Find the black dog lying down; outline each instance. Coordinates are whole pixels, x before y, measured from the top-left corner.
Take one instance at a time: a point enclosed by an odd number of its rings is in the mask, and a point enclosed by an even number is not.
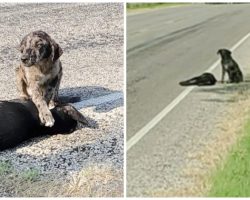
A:
[[[190,85],[204,86],[215,85],[217,81],[213,74],[209,73],[203,73],[202,75],[195,77],[185,81],[180,82],[179,84],[182,86],[192,86]]]
[[[55,120],[55,123],[53,127],[46,127],[40,124],[39,116],[38,111],[32,101],[14,100],[16,101],[0,101],[0,150],[2,150],[13,147],[30,138],[43,135],[64,134],[70,133],[78,129],[83,125],[89,126],[88,122],[83,115],[79,112],[70,104],[66,104],[58,106],[51,110],[53,116]]]

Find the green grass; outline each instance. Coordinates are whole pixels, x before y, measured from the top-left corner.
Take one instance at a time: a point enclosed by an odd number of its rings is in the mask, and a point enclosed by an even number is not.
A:
[[[176,6],[179,5],[185,5],[188,3],[127,3],[127,8],[128,10],[141,9],[146,9],[144,8],[150,9],[162,7]]]
[[[0,161],[0,176],[4,175],[10,172],[12,168],[11,164],[8,162],[6,162]]]
[[[212,187],[209,193],[209,197],[250,197],[250,119],[244,129],[244,135],[231,151],[225,163],[220,167],[218,169],[215,174],[212,178]]]
[[[25,171],[20,174],[21,178],[26,181],[35,181],[39,179],[39,171],[35,169],[30,169],[26,171]]]

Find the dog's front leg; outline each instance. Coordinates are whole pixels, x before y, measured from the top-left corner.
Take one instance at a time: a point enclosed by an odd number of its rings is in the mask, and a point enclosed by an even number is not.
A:
[[[55,79],[55,80],[52,81],[49,86],[50,86],[52,91],[51,91],[52,93],[49,104],[49,108],[51,109],[55,107],[59,100],[58,95],[58,93],[59,89],[62,76],[62,70]]]
[[[221,83],[224,83],[224,80],[226,71],[224,67],[222,67],[222,74]]]
[[[44,91],[41,91],[41,89],[38,84],[38,83],[34,84],[33,83],[32,87],[28,89],[29,92],[32,100],[33,102],[36,106],[38,110],[39,114],[39,116],[41,123],[48,127],[52,127],[54,125],[54,121],[55,122],[53,117],[52,114],[49,109],[46,101],[43,95]]]
[[[29,96],[27,90],[27,85],[24,79],[24,77],[25,79],[24,74],[22,70],[20,65],[19,68],[18,66],[15,70],[16,80],[17,87],[20,94],[20,98],[26,100],[30,99],[29,98]]]

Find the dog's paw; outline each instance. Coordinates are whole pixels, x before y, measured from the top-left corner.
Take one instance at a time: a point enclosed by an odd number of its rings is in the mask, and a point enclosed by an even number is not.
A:
[[[53,126],[55,121],[54,120],[53,118],[51,119],[45,123],[45,126],[48,127],[52,127]]]
[[[41,123],[45,125],[47,127],[52,127],[54,125],[55,121],[51,113],[52,112],[48,112],[48,113],[41,114],[39,115]]]
[[[50,101],[48,106],[50,110],[56,107],[56,103],[55,102],[51,100],[52,101]]]
[[[30,99],[29,98],[27,95],[26,95],[20,95],[20,99],[25,101]]]

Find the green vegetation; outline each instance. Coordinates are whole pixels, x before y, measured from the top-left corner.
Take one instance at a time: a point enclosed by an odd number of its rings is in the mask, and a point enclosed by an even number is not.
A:
[[[209,193],[209,196],[214,197],[250,197],[250,139],[250,120],[249,120],[244,130],[244,134],[243,138],[238,141],[238,142],[231,151],[226,161],[223,165],[219,167],[215,174],[212,178],[212,187]]]
[[[173,6],[182,5],[186,5],[186,3],[127,3],[127,9],[130,10],[139,9],[143,9],[147,8],[149,9],[163,7]]]
[[[0,195],[4,193],[6,197],[117,197],[122,196],[123,190],[123,178],[122,180],[123,173],[122,169],[117,170],[111,166],[107,165],[92,164],[86,167],[82,168],[82,170],[70,177],[64,180],[59,178],[58,173],[43,174],[38,170],[34,168],[21,171],[17,171],[11,163],[11,162],[0,162]]]
[[[0,178],[1,180],[5,179],[5,178],[10,176],[18,178],[24,181],[35,181],[39,179],[39,171],[36,169],[29,169],[25,171],[19,172],[19,173],[14,170],[10,162],[6,161],[0,161]]]
[[[35,181],[39,179],[39,171],[35,169],[30,169],[28,170],[23,172],[19,175],[21,176],[23,180],[28,181]]]
[[[6,162],[0,161],[0,176],[4,175],[10,172],[11,170],[11,164],[8,162]]]

